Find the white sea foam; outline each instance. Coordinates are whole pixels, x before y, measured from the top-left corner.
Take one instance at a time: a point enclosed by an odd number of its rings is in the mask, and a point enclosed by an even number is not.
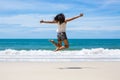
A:
[[[60,51],[56,52],[48,50],[14,50],[10,49],[2,50],[0,52],[0,61],[49,61],[47,62],[56,61],[120,61],[120,49],[109,49],[97,48],[95,49],[88,49],[76,50]]]

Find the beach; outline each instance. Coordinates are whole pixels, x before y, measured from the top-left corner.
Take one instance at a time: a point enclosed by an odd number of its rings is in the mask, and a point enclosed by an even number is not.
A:
[[[48,39],[0,39],[0,80],[120,80],[120,39],[71,39],[69,40],[70,46],[70,48],[62,51],[54,52],[55,47],[50,43],[49,44]]]
[[[0,80],[120,80],[120,62],[118,61],[114,62],[106,61],[90,61],[86,62],[82,61],[84,62],[0,62]]]

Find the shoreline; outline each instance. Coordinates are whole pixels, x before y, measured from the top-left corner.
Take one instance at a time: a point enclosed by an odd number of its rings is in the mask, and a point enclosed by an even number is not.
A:
[[[93,61],[91,62],[0,62],[0,80],[120,80],[120,75],[119,77],[120,71],[120,62],[118,61],[114,62],[100,61]]]

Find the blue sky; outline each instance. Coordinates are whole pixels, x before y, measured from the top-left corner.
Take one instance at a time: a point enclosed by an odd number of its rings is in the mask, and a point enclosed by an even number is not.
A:
[[[44,20],[53,20],[54,16],[59,13],[64,13],[67,19],[68,18],[81,14],[79,13],[84,13],[84,17],[82,17],[73,21],[68,23],[67,26],[67,32],[68,38],[80,38],[78,39],[85,38],[112,38],[112,39],[116,38],[120,38],[120,0],[75,0],[0,0],[0,38],[51,38],[56,38],[56,33],[57,25],[55,24],[40,24],[39,21],[43,19]]]

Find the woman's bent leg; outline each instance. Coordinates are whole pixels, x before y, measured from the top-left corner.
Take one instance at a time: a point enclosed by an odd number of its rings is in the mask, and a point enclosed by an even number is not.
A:
[[[69,48],[69,44],[67,39],[65,39],[64,42],[64,46],[62,46],[56,51],[60,50],[64,50],[63,49]]]

